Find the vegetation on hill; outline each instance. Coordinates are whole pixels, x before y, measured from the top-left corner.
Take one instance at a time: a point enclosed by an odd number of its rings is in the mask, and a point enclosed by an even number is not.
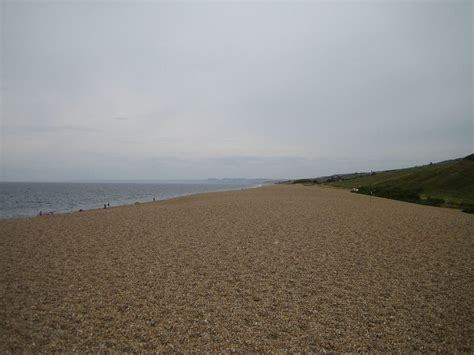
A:
[[[371,194],[377,196],[418,203],[439,206],[462,208],[467,212],[474,211],[474,153],[467,157],[428,165],[403,169],[384,171],[373,173],[359,173],[312,179],[305,179],[345,188],[357,188],[359,193]]]

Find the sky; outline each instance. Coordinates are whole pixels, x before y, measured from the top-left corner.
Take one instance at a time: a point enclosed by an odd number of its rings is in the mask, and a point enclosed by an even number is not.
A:
[[[471,1],[281,1],[160,2],[156,1],[0,1],[1,156],[0,181],[72,181],[96,179],[139,180],[221,178],[231,177],[298,178],[349,172],[399,168],[462,157],[473,153],[473,6]]]

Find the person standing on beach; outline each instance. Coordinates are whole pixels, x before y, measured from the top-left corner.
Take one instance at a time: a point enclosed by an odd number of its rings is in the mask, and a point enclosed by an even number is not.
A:
[[[108,208],[107,207],[106,203],[105,205],[104,203],[104,209]]]

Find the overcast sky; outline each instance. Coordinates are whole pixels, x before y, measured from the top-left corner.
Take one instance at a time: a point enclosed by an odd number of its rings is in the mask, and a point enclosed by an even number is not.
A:
[[[1,1],[1,179],[5,181],[56,181],[90,179],[153,179],[231,177],[289,178],[403,167],[465,156],[473,152],[473,91],[472,86],[473,10],[471,1],[261,2],[82,2]]]

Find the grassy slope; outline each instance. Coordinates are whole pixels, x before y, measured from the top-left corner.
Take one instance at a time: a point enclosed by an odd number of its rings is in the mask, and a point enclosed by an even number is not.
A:
[[[396,170],[380,172],[375,175],[362,177],[331,183],[330,185],[349,188],[353,187],[372,186],[386,186],[397,187],[403,189],[410,189],[423,188],[422,197],[430,196],[444,199],[447,203],[459,204],[462,202],[474,204],[474,161],[466,158],[460,159],[447,161],[425,166]]]

